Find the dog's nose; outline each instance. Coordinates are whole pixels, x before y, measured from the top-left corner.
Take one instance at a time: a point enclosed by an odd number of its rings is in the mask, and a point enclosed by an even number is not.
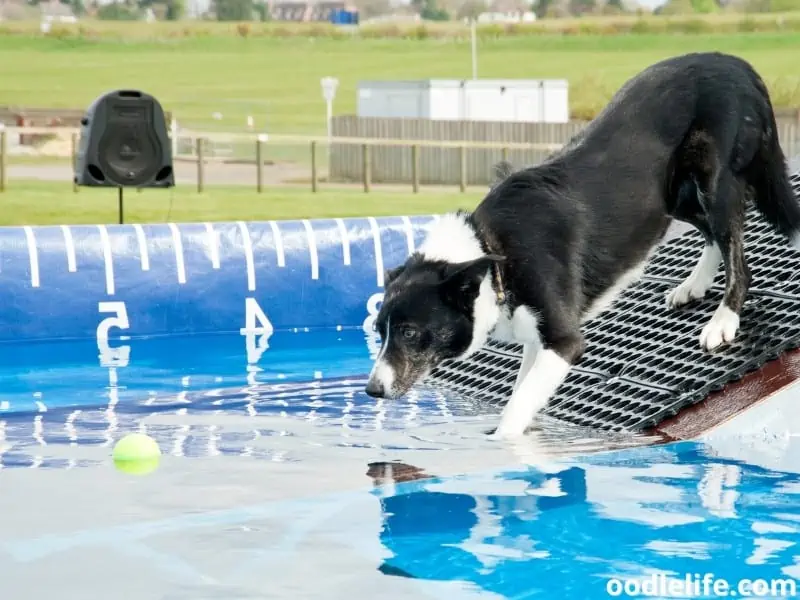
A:
[[[381,382],[373,380],[369,380],[366,386],[365,391],[369,396],[376,398],[382,398],[385,392],[383,384]]]

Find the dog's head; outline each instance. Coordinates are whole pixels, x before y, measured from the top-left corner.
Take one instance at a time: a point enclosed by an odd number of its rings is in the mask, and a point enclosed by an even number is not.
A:
[[[382,343],[366,387],[366,393],[377,398],[395,398],[404,394],[444,360],[463,356],[472,346],[475,335],[476,306],[482,283],[494,262],[504,259],[498,256],[488,255],[458,264],[430,260],[417,253],[413,255],[401,266],[386,273],[384,300],[375,321]]]

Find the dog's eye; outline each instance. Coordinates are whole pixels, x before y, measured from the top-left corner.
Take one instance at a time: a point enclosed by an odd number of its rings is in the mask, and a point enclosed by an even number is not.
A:
[[[418,333],[416,329],[409,327],[404,327],[402,330],[402,334],[405,339],[411,340],[415,338],[416,338],[417,334]]]

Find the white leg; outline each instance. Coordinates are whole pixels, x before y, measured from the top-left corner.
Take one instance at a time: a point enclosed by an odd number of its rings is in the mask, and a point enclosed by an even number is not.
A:
[[[513,389],[513,393],[516,393],[520,384],[530,370],[536,357],[537,352],[539,345],[532,343],[525,343],[523,346],[522,358]]]
[[[692,300],[703,298],[712,285],[722,259],[721,252],[716,244],[707,244],[704,248],[702,254],[690,275],[686,279],[667,294],[666,303],[669,308],[677,308],[686,304]]]
[[[724,342],[731,342],[734,338],[737,332],[740,322],[740,318],[738,314],[732,310],[722,302],[718,307],[711,319],[702,330],[700,337],[700,343],[702,348],[709,351],[713,350],[719,346]]]
[[[531,367],[521,380],[516,390],[504,408],[500,422],[493,436],[497,438],[512,438],[523,434],[539,410],[543,408],[566,377],[572,366],[552,350],[543,348],[537,352]]]

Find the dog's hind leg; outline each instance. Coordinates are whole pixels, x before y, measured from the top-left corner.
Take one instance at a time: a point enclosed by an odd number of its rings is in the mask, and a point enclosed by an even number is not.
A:
[[[715,150],[713,142],[703,131],[693,131],[688,135],[684,144],[676,156],[676,165],[672,183],[671,210],[675,218],[691,225],[701,233],[705,241],[701,256],[692,271],[681,283],[666,294],[666,304],[668,308],[676,309],[694,300],[703,299],[712,285],[722,261],[722,252],[712,233],[708,218],[709,194],[717,161],[714,156]]]
[[[722,344],[733,340],[738,330],[741,310],[749,287],[750,275],[745,259],[743,247],[746,187],[741,178],[734,175],[730,162],[733,154],[733,138],[723,125],[714,137],[706,131],[697,129],[690,132],[676,156],[674,216],[695,226],[704,236],[706,245],[699,261],[688,278],[667,296],[668,306],[676,307],[694,298],[703,297],[713,283],[721,258],[725,271],[725,288],[723,300],[700,334],[700,346],[707,350],[713,350]]]
[[[694,300],[702,299],[711,287],[718,271],[723,256],[715,240],[707,239],[701,255],[692,272],[677,286],[666,294],[666,303],[669,308],[678,308]]]
[[[726,166],[719,171],[714,188],[702,193],[706,196],[706,207],[712,236],[721,253],[725,271],[725,286],[723,298],[711,319],[705,326],[700,335],[700,346],[709,351],[733,340],[739,328],[740,314],[750,285],[750,273],[744,254],[745,186]]]

